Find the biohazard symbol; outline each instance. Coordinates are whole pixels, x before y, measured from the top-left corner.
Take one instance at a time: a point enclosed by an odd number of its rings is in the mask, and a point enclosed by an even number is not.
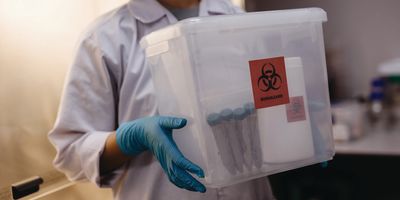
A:
[[[258,82],[258,87],[261,91],[266,92],[270,90],[270,89],[275,90],[277,90],[281,87],[282,83],[282,79],[280,75],[276,73],[276,71],[275,66],[271,63],[267,63],[263,65],[261,73],[262,75],[259,77]]]

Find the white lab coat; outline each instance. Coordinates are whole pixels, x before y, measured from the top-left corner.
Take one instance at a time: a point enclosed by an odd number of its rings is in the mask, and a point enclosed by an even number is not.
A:
[[[145,55],[139,44],[139,40],[146,34],[176,22],[176,18],[155,0],[131,0],[129,3],[99,18],[89,29],[80,41],[77,53],[67,78],[57,120],[53,129],[49,134],[49,138],[57,150],[57,155],[54,161],[55,167],[65,173],[70,180],[75,181],[89,180],[101,187],[112,187],[115,199],[125,200],[131,199],[146,200],[173,200],[186,199],[195,200],[205,199],[209,200],[224,199],[273,199],[268,179],[264,178],[224,188],[216,189],[209,188],[205,194],[190,192],[179,188],[170,183],[156,159],[150,153],[146,152],[135,157],[118,170],[103,176],[99,175],[99,161],[106,139],[121,123],[156,114],[155,98],[149,69],[144,66]],[[227,0],[201,0],[199,16],[225,14],[232,14],[241,11]]]

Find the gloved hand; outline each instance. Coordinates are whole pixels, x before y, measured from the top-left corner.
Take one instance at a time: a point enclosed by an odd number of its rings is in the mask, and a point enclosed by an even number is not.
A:
[[[151,151],[161,165],[164,171],[168,176],[169,180],[177,186],[192,191],[205,192],[206,190],[205,186],[191,176],[188,172],[195,173],[199,178],[204,178],[204,173],[201,168],[184,157],[178,148],[172,137],[172,130],[183,128],[186,124],[188,120],[181,118],[168,117],[160,116],[143,118],[130,122],[124,123],[116,130],[116,141],[122,152],[127,155],[136,155],[147,150]]]

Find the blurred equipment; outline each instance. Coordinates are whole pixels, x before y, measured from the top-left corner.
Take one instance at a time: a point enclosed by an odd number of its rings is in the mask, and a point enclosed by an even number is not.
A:
[[[400,118],[400,58],[398,58],[382,63],[378,68],[378,73],[380,77],[374,79],[371,83],[371,89],[369,106],[368,113],[372,128],[382,128],[387,131],[395,131],[400,128],[399,124]]]
[[[387,123],[388,127],[397,130],[399,130],[400,112],[400,75],[395,75],[397,76],[390,76],[386,78],[385,97],[386,97],[385,101],[387,105],[388,119]]]
[[[378,73],[382,76],[386,83],[384,92],[385,100],[385,104],[387,112],[387,117],[386,124],[388,129],[392,129],[397,130],[399,129],[400,113],[400,58],[396,58],[383,63],[378,67]]]
[[[383,76],[400,76],[400,58],[396,58],[391,60],[381,63],[378,68],[378,73],[382,75]]]
[[[351,101],[346,101],[335,104],[332,105],[333,124],[333,133],[335,141],[347,141],[360,138],[364,132],[364,118],[366,110],[365,105],[360,102],[353,100],[349,100]]]
[[[383,111],[384,91],[384,79],[380,78],[377,78],[372,80],[371,85],[371,92],[369,98],[369,103],[368,112],[369,120],[372,125],[374,125],[383,118]]]

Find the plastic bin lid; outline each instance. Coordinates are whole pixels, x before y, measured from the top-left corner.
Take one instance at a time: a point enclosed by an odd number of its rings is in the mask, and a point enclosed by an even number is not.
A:
[[[270,26],[290,24],[313,22],[323,22],[327,21],[327,16],[325,11],[320,8],[303,8],[301,9],[295,9],[271,11],[256,12],[244,13],[232,15],[225,15],[191,18],[180,21],[175,24],[151,33],[142,38],[140,43],[143,48],[146,48],[152,45],[184,35],[209,31],[224,31],[238,29],[253,28]]]

